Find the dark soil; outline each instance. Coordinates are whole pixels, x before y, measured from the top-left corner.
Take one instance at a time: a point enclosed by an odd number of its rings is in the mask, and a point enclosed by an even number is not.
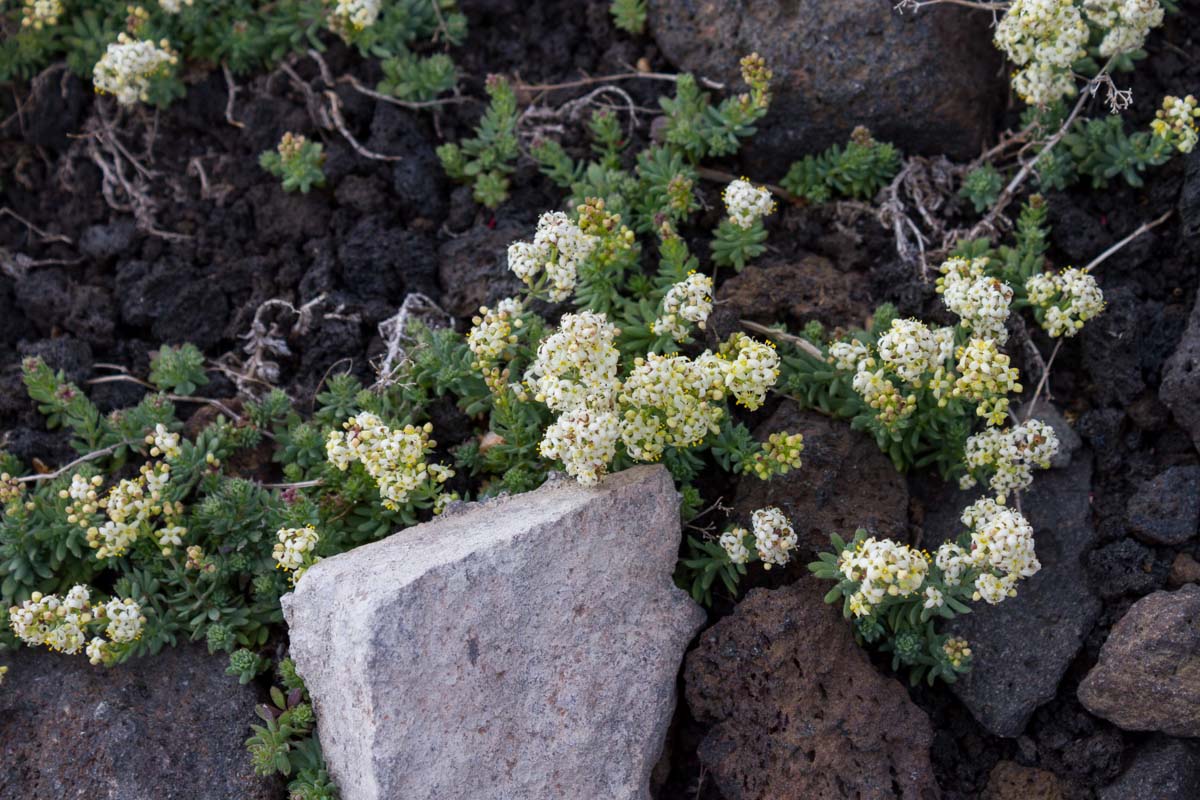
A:
[[[469,191],[447,181],[433,152],[438,143],[467,136],[482,107],[477,100],[418,113],[375,101],[342,84],[337,89],[351,133],[369,150],[403,157],[393,162],[364,159],[337,134],[319,131],[306,111],[304,95],[279,71],[242,85],[226,121],[227,86],[219,71],[197,79],[184,99],[165,112],[129,111],[113,122],[123,143],[149,171],[146,188],[159,230],[181,235],[167,238],[138,229],[129,213],[112,209],[101,192],[102,177],[79,133],[94,129],[100,117],[89,87],[59,69],[0,97],[0,204],[28,222],[0,215],[0,422],[5,448],[27,461],[63,462],[72,456],[60,435],[48,431],[20,384],[19,359],[37,353],[79,383],[110,372],[97,363],[117,364],[143,376],[158,344],[192,341],[212,357],[237,351],[259,304],[276,297],[298,305],[326,295],[312,331],[289,342],[293,355],[282,362],[281,386],[305,406],[331,371],[346,369],[366,378],[382,344],[377,328],[411,292],[422,292],[463,319],[498,289],[495,265],[508,241],[531,231],[539,213],[562,204],[561,193],[525,162],[513,178],[514,196],[493,214],[473,204]],[[1081,336],[1067,342],[1055,363],[1051,391],[1096,456],[1092,511],[1102,542],[1087,560],[1088,572],[1106,607],[1054,699],[1039,710],[1021,738],[990,737],[945,688],[916,689],[912,696],[934,721],[934,767],[946,798],[977,798],[997,761],[1010,760],[1056,773],[1082,799],[1118,774],[1141,739],[1086,713],[1074,693],[1113,624],[1137,597],[1164,586],[1177,552],[1200,557],[1200,545],[1156,546],[1129,539],[1125,508],[1138,487],[1170,466],[1197,464],[1197,453],[1156,395],[1163,365],[1181,336],[1200,281],[1200,221],[1177,216],[1108,260],[1099,271],[1109,310]],[[466,98],[480,98],[487,73],[507,73],[532,84],[621,71],[643,59],[653,68],[673,72],[649,38],[623,35],[612,28],[605,0],[462,0],[472,32],[456,53]],[[834,265],[829,291],[854,290],[848,310],[891,300],[904,315],[941,316],[932,286],[896,258],[889,232],[867,218],[840,225],[826,208],[790,208],[772,218],[769,259],[785,263],[815,253]],[[1054,264],[1082,265],[1142,223],[1178,206],[1187,164],[1178,159],[1149,174],[1144,188],[1078,189],[1050,196]],[[1137,71],[1130,124],[1145,124],[1162,94],[1184,95],[1200,87],[1200,4],[1187,2],[1149,42],[1150,59]],[[327,154],[327,187],[304,196],[286,193],[255,162],[288,129],[323,138]],[[695,752],[704,732],[680,700],[660,797],[717,800],[719,793],[703,778]],[[374,86],[376,68],[335,45],[326,56],[332,70]],[[90,389],[104,411],[136,402],[143,389],[130,383],[101,383]],[[638,79],[622,84],[639,106],[651,109],[670,84]],[[748,580],[745,586],[784,584],[796,574],[780,569]],[[716,225],[720,186],[705,185],[709,208],[703,225]],[[201,393],[226,398],[236,394],[232,383],[217,376]],[[524,97],[551,106],[583,92],[566,90]],[[306,58],[295,65],[301,77],[316,80],[317,66]],[[584,141],[577,124],[569,124],[564,144]],[[711,620],[729,613],[733,603],[719,598]],[[749,177],[777,182],[788,165],[780,163],[774,174]],[[791,305],[780,312],[793,325],[803,324]],[[1054,343],[1035,333],[1038,349],[1047,354]],[[439,429],[439,440],[453,445],[456,431]],[[740,175],[735,160],[721,167]]]

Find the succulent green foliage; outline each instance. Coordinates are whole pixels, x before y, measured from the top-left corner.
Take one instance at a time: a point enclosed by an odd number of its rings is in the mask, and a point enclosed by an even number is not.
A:
[[[517,115],[517,102],[515,92],[508,80],[502,76],[492,75],[487,79],[486,88],[490,101],[474,137],[457,144],[447,143],[437,148],[437,153],[447,174],[454,180],[472,186],[475,200],[488,208],[496,208],[507,198],[509,184],[508,175],[512,173],[519,152],[516,133]]]
[[[329,3],[318,0],[196,0],[172,15],[155,2],[141,3],[145,16],[130,30],[130,3],[126,0],[63,0],[63,12],[54,25],[22,26],[22,3],[8,3],[0,14],[0,82],[30,78],[54,61],[65,57],[70,70],[84,80],[90,80],[94,66],[120,32],[155,42],[166,39],[184,62],[179,69],[152,82],[150,103],[163,106],[184,94],[185,87],[180,77],[184,70],[209,69],[224,63],[236,74],[275,66],[289,55],[313,49],[323,52],[332,38]],[[384,3],[378,18],[368,28],[340,30],[340,35],[365,56],[391,62],[392,75],[384,75],[405,99],[427,99],[421,95],[453,87],[453,70],[440,55],[422,58],[418,53],[430,44],[457,45],[465,39],[466,21],[453,0],[396,0]]]
[[[452,91],[457,83],[457,73],[455,65],[449,56],[441,53],[423,57],[408,53],[381,61],[383,77],[376,87],[377,91],[409,102],[428,102],[445,92]]]
[[[1118,116],[1078,120],[1053,153],[1071,159],[1074,174],[1080,178],[1090,178],[1092,188],[1105,188],[1114,178],[1121,177],[1131,186],[1140,187],[1144,182],[1141,175],[1148,167],[1165,164],[1175,152],[1169,143],[1148,131],[1140,131],[1130,135],[1125,132],[1123,119]],[[1064,184],[1070,180],[1066,176],[1058,178],[1057,183]]]
[[[935,622],[971,612],[966,603],[972,599],[977,570],[968,569],[955,581],[949,581],[935,563],[931,563],[922,586],[937,589],[944,601],[943,605],[926,608],[924,594],[888,597],[872,608],[870,615],[854,617],[851,610],[851,597],[860,589],[860,583],[846,578],[838,566],[843,553],[853,553],[870,535],[861,527],[849,543],[836,534],[831,535],[832,551],[819,554],[819,560],[808,565],[809,570],[819,578],[837,582],[824,598],[828,604],[842,603],[844,617],[854,620],[855,635],[860,645],[877,645],[881,650],[892,653],[893,670],[907,669],[913,686],[925,679],[931,686],[939,679],[947,683],[954,683],[960,675],[970,670],[970,653],[956,660],[947,646],[951,636],[937,633]],[[958,544],[970,546],[970,533],[963,535]]]
[[[719,266],[731,266],[739,274],[749,261],[765,252],[766,246],[767,232],[761,220],[757,218],[749,228],[744,228],[727,219],[720,222],[712,244],[712,259]]]
[[[620,29],[635,35],[641,35],[644,31],[647,19],[647,9],[645,0],[612,0],[610,7],[610,13],[616,26]]]
[[[780,183],[787,191],[812,203],[823,203],[840,198],[870,200],[894,178],[900,168],[900,153],[893,145],[874,140],[869,131],[860,127],[855,130],[844,148],[835,144],[820,154],[807,156],[793,163]]]
[[[695,601],[708,607],[712,605],[712,589],[718,579],[732,597],[737,595],[740,577],[747,573],[746,564],[733,564],[723,547],[715,540],[701,539],[689,535],[687,540],[688,548],[688,555],[678,563],[675,579],[676,584],[688,591]]]
[[[270,691],[271,703],[258,705],[254,712],[265,725],[252,725],[253,734],[245,743],[257,774],[265,776],[279,774],[286,777],[297,771],[300,782],[323,784],[332,790],[317,741],[311,734],[315,719],[307,691],[301,687],[285,691],[274,685]],[[311,797],[332,797],[336,794],[312,794]]]
[[[988,210],[997,200],[1004,186],[1004,178],[995,167],[988,162],[967,173],[959,192],[959,196],[970,201],[976,213],[982,213]]]
[[[260,674],[269,668],[270,662],[247,648],[241,648],[230,654],[230,662],[225,672],[239,679],[240,684],[247,684]]]
[[[288,192],[299,191],[306,195],[313,186],[323,187],[326,179],[323,168],[325,157],[322,144],[291,133],[286,133],[276,149],[265,151],[259,157],[259,165],[268,172],[281,179],[283,189]]]
[[[160,391],[190,396],[199,386],[207,385],[208,379],[204,366],[204,356],[193,344],[187,343],[179,346],[163,345],[152,358],[149,379]]]

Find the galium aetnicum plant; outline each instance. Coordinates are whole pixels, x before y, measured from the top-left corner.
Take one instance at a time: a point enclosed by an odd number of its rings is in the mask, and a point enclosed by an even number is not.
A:
[[[322,144],[308,139],[302,135],[286,132],[282,137],[276,149],[263,152],[259,159],[260,166],[273,175],[281,179],[283,189],[289,192],[297,190],[306,195],[313,186],[321,187],[326,183],[323,168],[325,157]]]

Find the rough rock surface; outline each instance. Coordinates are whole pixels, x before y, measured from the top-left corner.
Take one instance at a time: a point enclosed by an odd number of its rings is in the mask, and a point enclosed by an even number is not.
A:
[[[517,293],[523,285],[507,267],[507,247],[512,242],[532,234],[531,228],[515,224],[508,224],[489,229],[477,226],[461,236],[449,240],[437,250],[438,276],[442,292],[442,307],[448,312],[459,317],[470,317],[478,312],[480,306],[494,303],[503,298]]]
[[[845,140],[856,125],[866,125],[882,140],[893,141],[909,152],[942,153],[959,158],[976,157],[1004,93],[997,52],[991,47],[988,15],[964,13],[965,9],[939,8],[938,13],[898,14],[892,4],[868,0],[796,0],[786,3],[744,3],[737,0],[651,0],[649,22],[662,54],[678,67],[734,87],[741,86],[739,58],[756,50],[774,71],[772,110],[756,136],[754,149],[746,155],[771,166],[772,175],[789,161]]]
[[[1200,746],[1194,742],[1164,737],[1156,737],[1139,749],[1132,762],[1117,780],[1100,790],[1098,800],[1193,800],[1200,796]]]
[[[840,326],[848,328],[862,326],[873,310],[869,293],[860,276],[840,271],[827,259],[813,255],[803,255],[794,259],[767,261],[761,264],[753,264],[723,283],[718,291],[716,313],[729,310],[735,325],[738,318],[744,318],[764,324],[772,324],[787,316],[798,326],[814,319],[830,327]]]
[[[685,674],[686,700],[696,718],[713,726],[699,747],[699,755],[723,795],[730,800],[832,800],[851,797],[912,799],[938,796],[929,759],[932,731],[926,715],[911,702],[901,683],[878,672],[854,640],[850,626],[835,609],[822,602],[828,586],[809,575],[796,583],[777,590],[752,589],[731,614],[704,633],[697,648],[688,656]]]
[[[980,723],[996,736],[1014,737],[1020,735],[1036,708],[1054,697],[1060,680],[1097,618],[1101,605],[1090,589],[1081,559],[1096,537],[1090,519],[1089,497],[1092,471],[1091,456],[1086,451],[1076,456],[1069,468],[1038,472],[1030,489],[1023,493],[1022,506],[1035,531],[1036,550],[1043,569],[1018,585],[1018,595],[998,605],[972,604],[972,613],[958,617],[948,627],[969,640],[974,654],[974,669],[951,687]],[[960,512],[975,496],[960,492],[947,492],[947,496],[932,505],[925,521],[925,541],[930,549],[960,533]]]
[[[1063,788],[1058,778],[1051,772],[1021,765],[1011,761],[1000,761],[993,769],[989,777],[988,784],[982,795],[981,800],[1064,800]]]
[[[109,669],[92,667],[84,656],[68,656],[26,648],[0,658],[10,669],[0,693],[0,800],[231,800],[274,800],[280,791],[275,781],[255,776],[243,743],[254,721],[255,691],[225,674],[226,657],[208,655],[200,645],[165,648],[161,653]]]
[[[1175,736],[1200,736],[1200,586],[1188,585],[1174,592],[1159,591],[1144,597],[1132,606],[1114,627],[1100,652],[1099,660],[1078,687],[1078,698],[1088,710],[1126,730],[1158,731]]]
[[[1178,553],[1172,563],[1168,579],[1168,585],[1174,589],[1189,583],[1200,583],[1200,563],[1192,555],[1185,553]]]
[[[1200,466],[1177,466],[1168,469],[1140,486],[1129,502],[1128,513],[1129,526],[1134,535],[1147,543],[1165,545],[1179,545],[1194,537],[1200,524]]]
[[[1192,310],[1186,330],[1177,348],[1165,365],[1159,395],[1163,402],[1170,408],[1177,423],[1188,432],[1196,446],[1200,449],[1200,299],[1198,299]]]
[[[819,552],[829,548],[831,532],[851,537],[857,528],[862,527],[884,536],[903,539],[906,535],[908,514],[908,493],[904,479],[868,436],[852,430],[847,422],[834,420],[816,412],[799,410],[795,403],[788,401],[755,430],[756,439],[763,440],[776,431],[799,432],[805,436],[801,468],[766,482],[748,476],[739,482],[734,507],[734,519],[749,519],[752,510],[771,505],[780,507],[792,522],[798,536],[798,555],[792,561],[803,565]]]
[[[649,798],[648,781],[661,752],[675,702],[675,682],[684,650],[705,614],[671,581],[680,539],[677,492],[663,467],[638,467],[609,477],[594,489],[564,480],[525,495],[475,505],[317,564],[284,600],[293,657],[313,696],[323,751],[344,800],[407,799],[538,800],[549,797]]]

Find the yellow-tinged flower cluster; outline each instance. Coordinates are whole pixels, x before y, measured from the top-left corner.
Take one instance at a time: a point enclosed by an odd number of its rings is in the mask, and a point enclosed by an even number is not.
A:
[[[454,470],[444,465],[426,463],[426,457],[437,445],[429,436],[433,426],[427,423],[422,427],[407,425],[399,429],[389,428],[376,414],[361,412],[342,423],[345,431],[331,431],[326,442],[327,458],[334,467],[344,471],[354,462],[360,462],[378,487],[384,508],[395,511],[408,503],[413,492],[442,484],[454,475]]]
[[[965,509],[960,521],[971,530],[970,551],[965,550],[955,543],[945,543],[938,550],[935,561],[947,586],[958,586],[969,571],[975,574],[972,598],[994,604],[1016,595],[1016,584],[1022,579],[1036,574],[1040,567],[1035,551],[1032,527],[1020,513],[985,497]]]
[[[948,662],[957,670],[970,661],[972,652],[966,639],[952,636],[947,639],[943,645],[943,651]]]
[[[1083,15],[1073,0],[1015,0],[997,26],[994,41],[1013,63],[1021,67],[1013,77],[1013,88],[1028,104],[1044,105],[1074,94],[1077,90],[1070,66],[1085,55],[1090,31]]]
[[[1152,130],[1156,136],[1162,139],[1182,153],[1191,153],[1200,139],[1200,133],[1196,121],[1200,114],[1196,99],[1192,94],[1182,98],[1168,96],[1164,97],[1162,108],[1156,112],[1156,119],[1150,123]]]
[[[59,491],[59,497],[70,501],[66,508],[68,522],[86,529],[86,538],[98,559],[121,557],[139,540],[146,537],[153,538],[165,556],[181,545],[188,529],[176,523],[183,513],[182,503],[168,501],[165,494],[170,478],[170,464],[160,461],[143,464],[136,479],[122,479],[103,496],[98,493],[103,482],[99,475],[88,478],[75,473],[68,488]],[[160,425],[154,434],[147,437],[147,443],[158,442],[152,449],[164,454],[178,452],[178,435],[169,433]],[[102,513],[107,517],[102,522],[95,517]],[[158,522],[164,523],[160,528],[154,528]]]
[[[729,219],[735,225],[744,229],[749,229],[762,218],[774,212],[776,206],[769,189],[761,186],[756,187],[743,177],[728,184],[723,193],[723,199]]]
[[[1074,268],[1070,268],[1057,273],[1040,273],[1030,277],[1026,283],[1026,290],[1030,304],[1040,309],[1043,327],[1051,337],[1073,336],[1083,327],[1084,323],[1101,313],[1105,306],[1103,295],[1094,277],[1089,272]]]
[[[1010,365],[1010,357],[1001,352],[992,339],[973,339],[964,347],[959,348],[957,369],[958,375],[952,390],[953,395],[977,404],[977,415],[985,418],[989,425],[1000,425],[1006,420],[1009,407],[1008,393],[1021,391],[1018,370]]]
[[[965,448],[965,462],[969,471],[987,470],[992,472],[988,484],[1002,505],[1010,492],[1023,490],[1032,483],[1034,466],[1044,469],[1049,468],[1051,459],[1058,451],[1059,441],[1054,429],[1039,420],[1032,419],[1009,429],[988,428],[968,439]],[[975,485],[975,479],[970,472],[960,480],[960,487],[966,489]]]
[[[639,461],[658,461],[666,447],[686,448],[700,443],[710,433],[718,433],[724,412],[723,408],[709,401],[721,398],[721,391],[714,383],[712,372],[702,363],[685,357],[649,354],[644,358],[635,359],[633,369],[622,385],[619,397],[621,439],[629,456]]]
[[[937,291],[942,294],[944,303],[947,308],[961,318],[961,324],[977,337],[993,339],[1002,346],[1007,340],[1006,322],[1009,315],[1013,292],[1010,286],[996,278],[985,275],[988,258],[967,259],[954,257],[941,266],[942,275],[937,282]]]
[[[761,480],[767,480],[776,475],[785,474],[792,469],[799,469],[801,465],[801,454],[803,450],[803,435],[799,433],[790,434],[779,432],[770,434],[767,441],[753,457],[742,465],[742,472],[752,473]]]
[[[0,666],[0,685],[3,685],[4,679],[9,669],[7,666]]]
[[[145,436],[145,442],[151,445],[150,455],[156,458],[161,457],[169,461],[177,459],[182,453],[180,442],[181,438],[179,434],[170,432],[162,423],[158,423],[153,433]]]
[[[518,333],[524,324],[522,317],[523,303],[514,297],[501,300],[494,308],[483,306],[472,320],[473,325],[467,336],[467,344],[475,358],[472,367],[480,370],[489,388],[494,392],[500,390],[508,379],[508,370],[498,365],[502,362],[506,363],[513,357],[518,341]]]
[[[930,329],[923,323],[914,319],[897,319],[892,321],[889,331],[880,337],[878,343],[878,353],[884,367],[896,374],[902,381],[920,389],[924,385],[926,373],[932,373],[949,359],[953,352],[953,328]]]
[[[124,33],[120,33],[116,42],[109,44],[105,53],[94,67],[93,81],[96,92],[113,95],[121,105],[132,105],[139,101],[147,102],[151,78],[167,73],[177,62],[177,57],[171,50],[168,42],[164,39],[157,43],[135,40]]]
[[[690,324],[695,324],[700,330],[704,330],[707,319],[713,310],[712,290],[714,284],[709,276],[698,274],[693,271],[685,280],[670,287],[663,298],[660,315],[651,325],[652,332],[658,335],[669,334],[675,341],[681,341],[690,334]]]
[[[612,410],[581,405],[562,412],[554,422],[548,426],[539,447],[540,452],[544,457],[562,461],[567,472],[584,485],[594,485],[606,472],[616,453],[616,446],[621,432],[618,416]]]
[[[533,242],[513,242],[508,249],[508,264],[511,271],[526,284],[535,295],[545,294],[546,298],[554,302],[560,302],[569,298],[574,290],[579,266],[597,246],[599,237],[586,233],[563,212],[547,212],[540,216]]]
[[[165,13],[172,14],[177,14],[181,12],[184,7],[192,7],[195,0],[159,0],[159,6]]]
[[[272,555],[279,568],[292,573],[291,580],[293,584],[297,583],[307,569],[321,559],[314,555],[320,537],[315,527],[310,525],[300,528],[285,528],[278,531],[277,542],[274,546]]]
[[[857,617],[870,616],[877,606],[889,598],[908,597],[919,592],[929,571],[929,560],[927,555],[913,548],[888,539],[870,537],[843,551],[839,558],[839,572],[848,580],[860,583],[859,587],[849,598],[849,610]]]
[[[95,665],[109,657],[111,645],[130,643],[140,638],[146,621],[139,604],[131,599],[111,599],[106,603],[91,603],[91,592],[87,586],[78,584],[62,597],[35,592],[20,606],[12,606],[9,610],[9,624],[14,634],[26,644],[47,647],[57,652],[75,654],[86,648],[87,655]],[[108,639],[97,636],[88,641],[87,634],[88,626],[107,619],[107,625],[104,632]]]
[[[25,0],[23,10],[21,26],[37,30],[41,30],[46,27],[51,27],[57,24],[64,11],[63,3],[59,0]]]
[[[620,356],[615,343],[620,330],[610,323],[605,314],[585,311],[563,316],[557,331],[544,339],[539,346],[536,358],[527,371],[526,378],[537,400],[546,404],[551,410],[560,412],[586,405],[601,408],[611,407],[618,389],[618,371]]]

